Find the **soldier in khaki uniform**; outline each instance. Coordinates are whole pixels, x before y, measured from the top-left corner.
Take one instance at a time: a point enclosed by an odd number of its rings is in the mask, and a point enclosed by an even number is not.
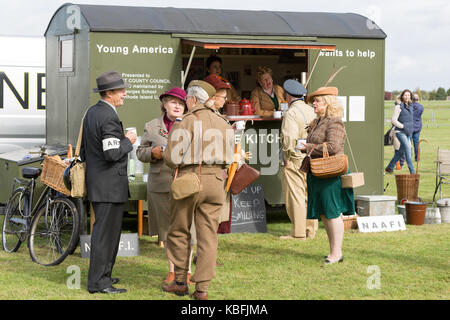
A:
[[[313,238],[318,228],[318,220],[307,220],[307,189],[306,174],[299,170],[305,155],[295,149],[297,144],[297,139],[306,139],[307,135],[306,129],[310,122],[316,117],[313,109],[304,102],[304,97],[306,90],[300,82],[290,79],[284,82],[283,87],[286,93],[286,97],[289,104],[289,109],[285,112],[281,127],[282,143],[284,162],[282,186],[285,194],[285,203],[287,213],[293,225],[290,235],[279,237],[282,239],[295,239],[304,240],[307,238]]]
[[[174,293],[178,295],[185,295],[189,293],[186,281],[189,262],[190,242],[190,229],[193,215],[196,229],[198,258],[195,274],[192,276],[196,289],[192,295],[194,299],[207,300],[210,280],[214,278],[218,244],[217,231],[219,219],[225,199],[226,167],[233,162],[234,148],[234,135],[233,130],[226,120],[217,114],[213,108],[214,100],[209,100],[216,92],[213,86],[206,82],[198,80],[194,80],[188,85],[187,104],[189,112],[182,117],[181,121],[175,123],[169,135],[167,146],[163,154],[163,159],[168,166],[174,169],[178,167],[178,178],[189,172],[195,172],[201,181],[201,191],[183,199],[175,200],[171,192],[171,207],[169,232],[167,238],[169,259],[175,264],[175,281],[162,287],[164,291]],[[186,133],[190,138],[190,142],[185,139],[178,139],[180,133]]]

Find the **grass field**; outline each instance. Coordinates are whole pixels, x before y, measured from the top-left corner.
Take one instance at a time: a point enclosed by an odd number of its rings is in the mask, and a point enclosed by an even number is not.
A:
[[[346,231],[344,241],[344,263],[322,267],[323,256],[329,253],[327,236],[321,223],[315,239],[302,242],[291,240],[279,240],[279,236],[289,233],[291,225],[285,213],[272,207],[267,214],[267,233],[251,234],[228,234],[219,236],[218,260],[224,265],[216,268],[217,274],[210,287],[209,298],[219,300],[265,300],[332,299],[353,300],[357,299],[372,300],[385,300],[450,299],[450,224],[414,226],[408,225],[406,231],[363,234],[354,230]],[[188,297],[178,297],[162,292],[161,283],[168,270],[164,249],[157,246],[155,237],[143,236],[140,240],[140,257],[118,257],[113,276],[122,278],[117,287],[127,288],[130,292],[120,295],[90,295],[86,289],[87,283],[88,259],[81,259],[79,248],[58,267],[43,267],[32,262],[25,244],[17,253],[9,254],[0,250],[0,299],[41,299],[70,300],[74,299],[101,300],[118,299],[155,300],[188,300]],[[430,141],[421,144],[422,154],[419,171],[421,175],[419,194],[425,201],[431,201],[434,185],[435,160],[437,146],[450,149],[450,104],[425,103],[424,128],[421,137]],[[384,184],[389,183],[386,194],[396,196],[395,179],[393,175],[386,175]],[[124,232],[136,232],[136,220],[128,217],[124,222]],[[393,147],[385,147],[385,166],[393,155]],[[386,102],[386,118],[390,118],[393,104]],[[77,274],[70,270],[74,266],[79,269],[79,290],[76,283]],[[445,186],[444,196],[450,197],[450,186]],[[401,173],[407,173],[407,169],[403,169]]]
[[[211,284],[209,293],[210,299],[225,300],[243,299],[248,300],[349,299],[450,299],[449,257],[450,253],[450,224],[415,226],[407,226],[407,230],[398,232],[363,234],[356,231],[346,231],[344,242],[345,262],[321,268],[324,255],[328,253],[328,242],[324,229],[320,228],[315,239],[304,242],[292,240],[279,241],[278,236],[288,233],[289,223],[277,213],[269,213],[268,233],[262,234],[228,234],[219,236],[219,260],[223,265],[216,268],[217,275]],[[107,299],[186,300],[190,298],[173,296],[161,291],[161,281],[166,276],[167,266],[164,250],[156,245],[156,238],[145,236],[140,240],[140,257],[118,257],[113,275],[122,279],[117,287],[126,287],[130,292],[120,295],[91,295],[86,291],[88,266],[88,260],[80,258],[79,249],[59,266],[44,267],[31,262],[25,245],[16,253],[0,252],[0,299]],[[69,289],[67,282],[73,286],[74,273],[67,269],[72,266],[80,267],[80,289]]]

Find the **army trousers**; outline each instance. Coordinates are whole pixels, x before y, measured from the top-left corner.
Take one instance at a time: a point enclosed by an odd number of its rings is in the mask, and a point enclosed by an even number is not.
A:
[[[318,220],[312,219],[307,219],[307,188],[306,173],[300,171],[301,161],[288,161],[287,162],[283,169],[283,176],[282,185],[285,196],[285,204],[287,213],[293,225],[290,235],[297,238],[304,238],[308,237],[313,238],[318,228]]]
[[[198,255],[195,272],[191,278],[196,284],[196,291],[208,292],[209,283],[215,276],[215,269],[216,263],[218,242],[217,229],[219,224],[219,220],[222,210],[222,206],[225,200],[225,178],[222,167],[217,165],[212,165],[208,166],[202,166],[202,172],[199,176],[202,188],[200,192],[184,199],[176,200],[170,194],[170,211],[169,230],[167,238],[167,249],[168,259],[175,265],[175,281],[185,283],[189,266],[189,260],[191,248],[191,235],[190,230],[193,219],[195,224],[197,240],[197,253]],[[178,174],[180,177],[183,173],[195,171],[198,175],[198,167],[192,168],[183,168],[179,170]]]

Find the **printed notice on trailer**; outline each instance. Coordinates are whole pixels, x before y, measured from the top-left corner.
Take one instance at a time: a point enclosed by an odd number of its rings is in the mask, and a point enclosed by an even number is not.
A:
[[[350,96],[349,99],[349,121],[365,121],[365,96]]]
[[[159,95],[164,92],[166,88],[170,86],[171,82],[169,79],[163,78],[159,78],[151,74],[145,73],[122,73],[122,77],[126,83],[130,83],[131,87],[127,89],[127,94],[126,99],[135,100],[135,101],[142,100],[159,100]]]

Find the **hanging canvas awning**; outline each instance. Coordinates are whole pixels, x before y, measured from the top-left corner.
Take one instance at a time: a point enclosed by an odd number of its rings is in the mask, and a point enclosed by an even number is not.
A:
[[[234,48],[254,48],[277,49],[315,49],[329,51],[333,51],[337,48],[334,44],[321,43],[313,41],[287,40],[278,40],[256,39],[235,39],[229,38],[223,39],[201,38],[183,38],[183,43],[189,44],[207,49]]]

